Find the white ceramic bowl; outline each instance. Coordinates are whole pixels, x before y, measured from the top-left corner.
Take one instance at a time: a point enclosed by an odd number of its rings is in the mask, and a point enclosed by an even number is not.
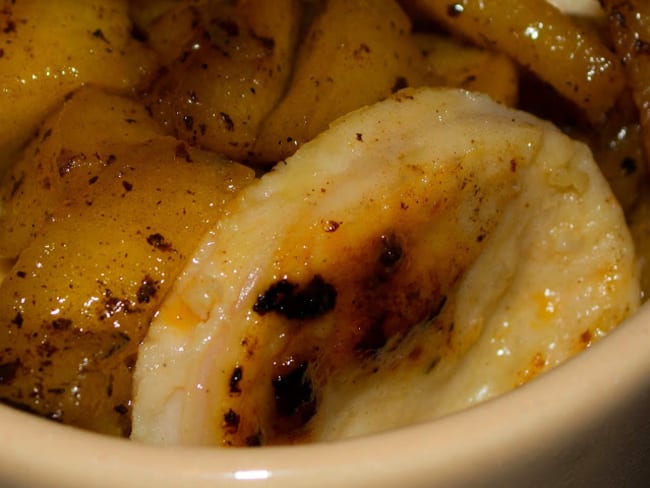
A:
[[[572,360],[507,395],[434,422],[342,442],[293,447],[232,449],[195,449],[159,448],[101,436],[57,424],[0,406],[0,486],[49,487],[177,487],[239,487],[261,484],[274,487],[365,486],[377,487],[460,486],[650,486],[650,305],[645,306],[612,334]]]

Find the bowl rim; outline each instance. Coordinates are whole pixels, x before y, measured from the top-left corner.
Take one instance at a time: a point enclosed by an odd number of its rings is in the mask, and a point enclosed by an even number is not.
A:
[[[650,306],[649,302],[603,339],[570,360],[513,391],[478,405],[433,421],[358,438],[309,445],[254,448],[189,448],[148,446],[131,440],[112,438],[58,424],[0,405],[0,423],[6,444],[0,451],[0,484],[7,482],[18,485],[60,487],[69,486],[110,487],[125,483],[131,486],[240,486],[243,481],[285,487],[293,481],[309,479],[310,486],[328,486],[343,483],[347,486],[417,486],[425,480],[445,485],[463,480],[470,482],[487,469],[524,462],[523,456],[534,457],[549,446],[557,445],[589,428],[618,409],[640,388],[650,388]]]

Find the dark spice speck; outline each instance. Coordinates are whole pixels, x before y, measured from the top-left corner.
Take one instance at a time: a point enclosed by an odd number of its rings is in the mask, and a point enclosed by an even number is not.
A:
[[[108,40],[106,38],[102,30],[100,29],[96,29],[96,30],[92,32],[92,36],[101,40],[107,43],[108,44],[110,44]]]
[[[164,236],[158,233],[154,233],[147,237],[147,243],[154,247],[154,248],[158,249],[162,251],[168,251],[172,250],[172,245],[165,240]]]
[[[229,385],[229,392],[232,394],[237,394],[241,393],[241,388],[240,390],[239,384],[243,377],[243,371],[241,366],[236,366],[233,370],[230,378]]]
[[[156,281],[148,275],[143,279],[139,288],[136,295],[138,303],[149,303],[155,296],[157,292],[158,288],[158,282]]]
[[[227,131],[231,132],[234,131],[234,123],[232,119],[229,115],[229,114],[222,112],[220,112],[220,116],[223,123]]]

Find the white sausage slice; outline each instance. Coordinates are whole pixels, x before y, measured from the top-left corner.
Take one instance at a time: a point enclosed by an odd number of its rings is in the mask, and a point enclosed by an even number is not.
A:
[[[204,445],[259,445],[345,438],[435,418],[509,391],[592,344],[638,307],[640,295],[633,245],[621,211],[586,147],[543,121],[492,102],[489,98],[452,89],[403,90],[389,99],[340,118],[331,128],[241,193],[219,224],[207,235],[154,320],[139,355],[135,377],[133,439],[159,444]]]

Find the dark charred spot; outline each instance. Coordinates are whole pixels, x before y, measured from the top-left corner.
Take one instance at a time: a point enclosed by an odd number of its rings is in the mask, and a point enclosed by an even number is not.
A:
[[[188,115],[184,115],[183,117],[183,121],[186,129],[188,130],[192,130],[194,125],[194,120],[192,116]]]
[[[436,306],[431,312],[429,315],[428,319],[429,321],[433,320],[440,315],[447,301],[447,296],[443,295],[440,301]]]
[[[98,176],[94,176],[90,178],[89,179],[88,181],[89,185],[93,185],[94,184],[98,181],[99,177]]]
[[[236,366],[233,370],[229,382],[229,391],[231,395],[240,394],[241,390],[239,384],[243,377],[243,370],[241,366]]]
[[[425,374],[427,374],[431,372],[438,365],[441,360],[441,356],[437,356],[431,360],[427,366],[425,370]]]
[[[219,28],[229,37],[235,37],[239,35],[239,27],[236,22],[225,20],[223,20],[218,23]]]
[[[286,427],[295,429],[303,426],[311,419],[316,412],[316,400],[314,395],[310,378],[307,371],[308,367],[308,363],[303,361],[295,365],[290,361],[291,369],[278,375],[272,379],[272,384],[274,395],[276,413],[282,417],[291,417],[291,425]]]
[[[36,346],[36,350],[39,356],[49,358],[56,353],[59,349],[48,341],[46,340]]]
[[[25,278],[26,276],[26,272],[21,270],[20,270],[16,272],[16,276],[20,278]]]
[[[16,32],[16,25],[14,21],[10,20],[8,20],[5,26],[2,31],[3,33],[7,34]]]
[[[132,38],[139,42],[144,43],[149,40],[149,36],[146,30],[142,28],[138,25],[134,23],[132,26],[130,33],[131,38]]]
[[[51,360],[41,360],[39,363],[39,372],[42,372],[44,368],[48,368],[52,366],[52,364],[53,364]]]
[[[183,142],[182,142],[177,145],[175,149],[175,153],[176,157],[185,159],[188,162],[192,162],[192,160],[188,151],[187,145]]]
[[[133,188],[133,184],[125,180],[123,180],[122,183],[122,185],[126,192],[130,192]]]
[[[109,318],[118,313],[129,313],[133,312],[130,302],[127,300],[123,299],[113,296],[111,290],[107,289],[104,294],[104,304],[103,302],[104,313],[100,317],[100,319],[104,319]]]
[[[53,330],[62,331],[70,330],[73,324],[72,320],[64,318],[57,318],[51,322],[51,327]]]
[[[627,28],[627,21],[625,15],[618,8],[614,7],[611,12],[610,14],[610,18],[619,26],[623,28]],[[601,3],[602,5],[602,0]]]
[[[418,346],[414,347],[408,354],[408,359],[414,362],[418,361],[422,356],[423,352],[424,352],[422,347],[418,345]]]
[[[224,415],[223,419],[224,421],[224,427],[227,432],[231,434],[236,433],[239,427],[240,420],[240,416],[233,409],[229,409]]]
[[[219,114],[222,121],[227,131],[232,132],[234,129],[234,123],[232,119],[229,115],[229,114],[222,112],[219,113]]]
[[[44,141],[48,139],[51,136],[52,132],[52,128],[48,128],[43,134],[41,138],[42,141]]]
[[[185,50],[180,54],[179,58],[178,58],[181,63],[184,63],[190,58],[191,52],[190,50]]]
[[[408,81],[405,77],[401,76],[398,76],[395,81],[393,86],[391,89],[391,93],[395,93],[400,90],[408,87],[409,86]]]
[[[140,286],[137,291],[136,295],[138,303],[149,303],[156,294],[158,289],[158,282],[152,279],[148,274],[142,281]]]
[[[355,344],[354,349],[355,351],[363,353],[374,353],[378,351],[386,345],[388,339],[384,329],[383,320],[380,319],[371,324],[366,330],[360,341]]]
[[[4,49],[0,48],[0,58],[4,57],[5,52]]]
[[[339,229],[340,224],[339,222],[332,220],[327,220],[323,222],[323,229],[328,233],[334,232]]]
[[[108,44],[110,44],[110,43],[105,36],[102,30],[100,29],[96,29],[96,30],[92,32],[92,36],[103,41],[104,42]]]
[[[638,167],[637,166],[637,162],[634,158],[630,157],[626,157],[622,160],[621,165],[621,167],[624,172],[624,174],[628,176],[633,174],[637,171]]]
[[[129,355],[125,358],[123,363],[129,372],[131,372],[134,370],[137,360],[137,352]]]
[[[163,251],[169,251],[173,249],[171,244],[165,240],[164,236],[158,233],[154,233],[147,237],[147,243],[157,249]]]
[[[66,149],[61,149],[56,161],[58,169],[58,173],[61,178],[68,174],[72,171],[87,159],[87,156],[83,153],[73,153]]]
[[[114,407],[114,411],[120,415],[125,415],[127,414],[129,410],[127,406],[123,404],[119,404]]]
[[[364,43],[361,43],[360,46],[353,51],[353,55],[356,59],[360,59],[365,55],[370,53],[371,51],[368,45]]]
[[[360,142],[363,142],[363,137],[362,133],[356,133],[356,140]]]
[[[246,446],[251,447],[258,447],[262,445],[262,433],[259,431],[254,434],[250,435],[245,438],[245,442]]]
[[[295,284],[285,279],[280,280],[272,284],[263,294],[259,295],[252,309],[261,316],[270,312],[275,312],[289,319],[310,319],[320,317],[335,308],[337,294],[336,289],[319,275],[315,276],[302,290]]]
[[[10,197],[13,198],[18,192],[22,186],[24,182],[25,177],[25,173],[21,172],[20,176],[14,180],[10,194]]]
[[[275,44],[275,40],[272,38],[257,35],[255,32],[251,32],[252,37],[262,45],[262,47],[270,51],[274,50]]]
[[[16,376],[17,372],[21,365],[21,360],[18,358],[13,361],[1,364],[0,365],[0,385],[8,385],[12,383]]]
[[[24,320],[22,314],[19,312],[17,312],[15,316],[12,320],[11,323],[15,325],[19,328],[21,328],[23,324]]]
[[[381,235],[381,241],[382,247],[379,256],[379,263],[387,270],[393,270],[399,263],[403,256],[403,250],[398,238],[394,233]]]
[[[650,55],[650,42],[648,42],[642,39],[635,39],[633,46],[635,53],[639,55]]]

